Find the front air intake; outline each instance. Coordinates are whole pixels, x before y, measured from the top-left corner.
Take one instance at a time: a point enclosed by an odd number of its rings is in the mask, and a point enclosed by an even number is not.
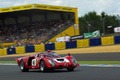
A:
[[[64,59],[57,59],[57,61],[64,61]]]

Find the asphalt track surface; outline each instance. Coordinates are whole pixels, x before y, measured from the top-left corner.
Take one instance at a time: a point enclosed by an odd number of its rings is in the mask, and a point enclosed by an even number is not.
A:
[[[73,72],[69,72],[65,69],[55,70],[51,72],[43,72],[45,73],[38,71],[40,70],[31,70],[28,72],[21,72],[18,66],[14,65],[10,65],[12,66],[0,66],[0,80],[120,80],[120,68],[109,67],[105,68],[107,67],[77,67]]]
[[[49,72],[40,72],[40,70],[39,69],[35,70],[36,69],[32,70],[28,71],[30,72],[21,72],[18,66],[14,65],[0,65],[0,80],[39,80],[37,79],[42,80],[120,80],[120,67],[92,67],[94,66],[88,67],[82,66],[75,68],[76,69],[72,72],[69,72],[65,69],[60,69],[59,71],[59,69]],[[113,61],[120,61],[120,53],[95,53],[97,54],[93,53],[94,54],[90,53],[88,54],[72,54],[72,56],[73,56],[79,61],[95,61],[93,60],[102,61],[106,61],[104,60],[108,61],[112,60]],[[0,61],[12,61],[16,58],[20,58],[18,57],[6,57],[4,58],[0,58]],[[59,55],[62,56],[66,56],[65,54],[63,55]]]
[[[120,61],[120,53],[86,53],[82,54],[70,54],[75,57],[77,61]],[[16,58],[20,58],[20,56],[18,57],[0,57],[0,61],[14,61],[15,59]],[[63,55],[59,55],[63,57],[64,56],[66,56],[66,54],[61,54]],[[21,57],[22,57],[22,56],[21,55]]]

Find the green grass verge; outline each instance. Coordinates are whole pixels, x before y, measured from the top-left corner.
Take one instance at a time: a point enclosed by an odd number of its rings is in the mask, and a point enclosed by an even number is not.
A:
[[[120,64],[120,61],[76,61],[80,64]],[[0,61],[0,63],[17,63],[17,61]]]
[[[76,61],[80,64],[120,64],[120,61]]]
[[[17,63],[17,61],[0,61],[0,63]]]

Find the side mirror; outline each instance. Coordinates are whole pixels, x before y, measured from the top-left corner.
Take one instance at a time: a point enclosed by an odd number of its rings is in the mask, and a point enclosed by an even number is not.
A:
[[[47,50],[48,53],[52,51],[48,50]]]
[[[47,55],[43,54],[44,57],[47,57],[45,56]]]
[[[68,56],[70,56],[70,53],[68,53]]]

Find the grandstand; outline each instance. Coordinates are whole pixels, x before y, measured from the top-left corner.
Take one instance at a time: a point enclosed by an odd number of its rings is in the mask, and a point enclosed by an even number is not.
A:
[[[11,46],[11,42],[12,43],[14,43],[14,46],[23,46],[33,44],[53,42],[57,41],[56,40],[56,38],[68,35],[70,36],[79,35],[79,27],[75,28],[74,25],[77,25],[78,27],[78,21],[77,8],[70,7],[54,6],[48,5],[32,4],[28,4],[30,5],[14,6],[16,7],[1,8],[0,11],[0,39],[1,47],[6,46],[6,47]],[[10,45],[8,44],[9,43],[10,43]],[[6,42],[7,44],[5,44]]]

